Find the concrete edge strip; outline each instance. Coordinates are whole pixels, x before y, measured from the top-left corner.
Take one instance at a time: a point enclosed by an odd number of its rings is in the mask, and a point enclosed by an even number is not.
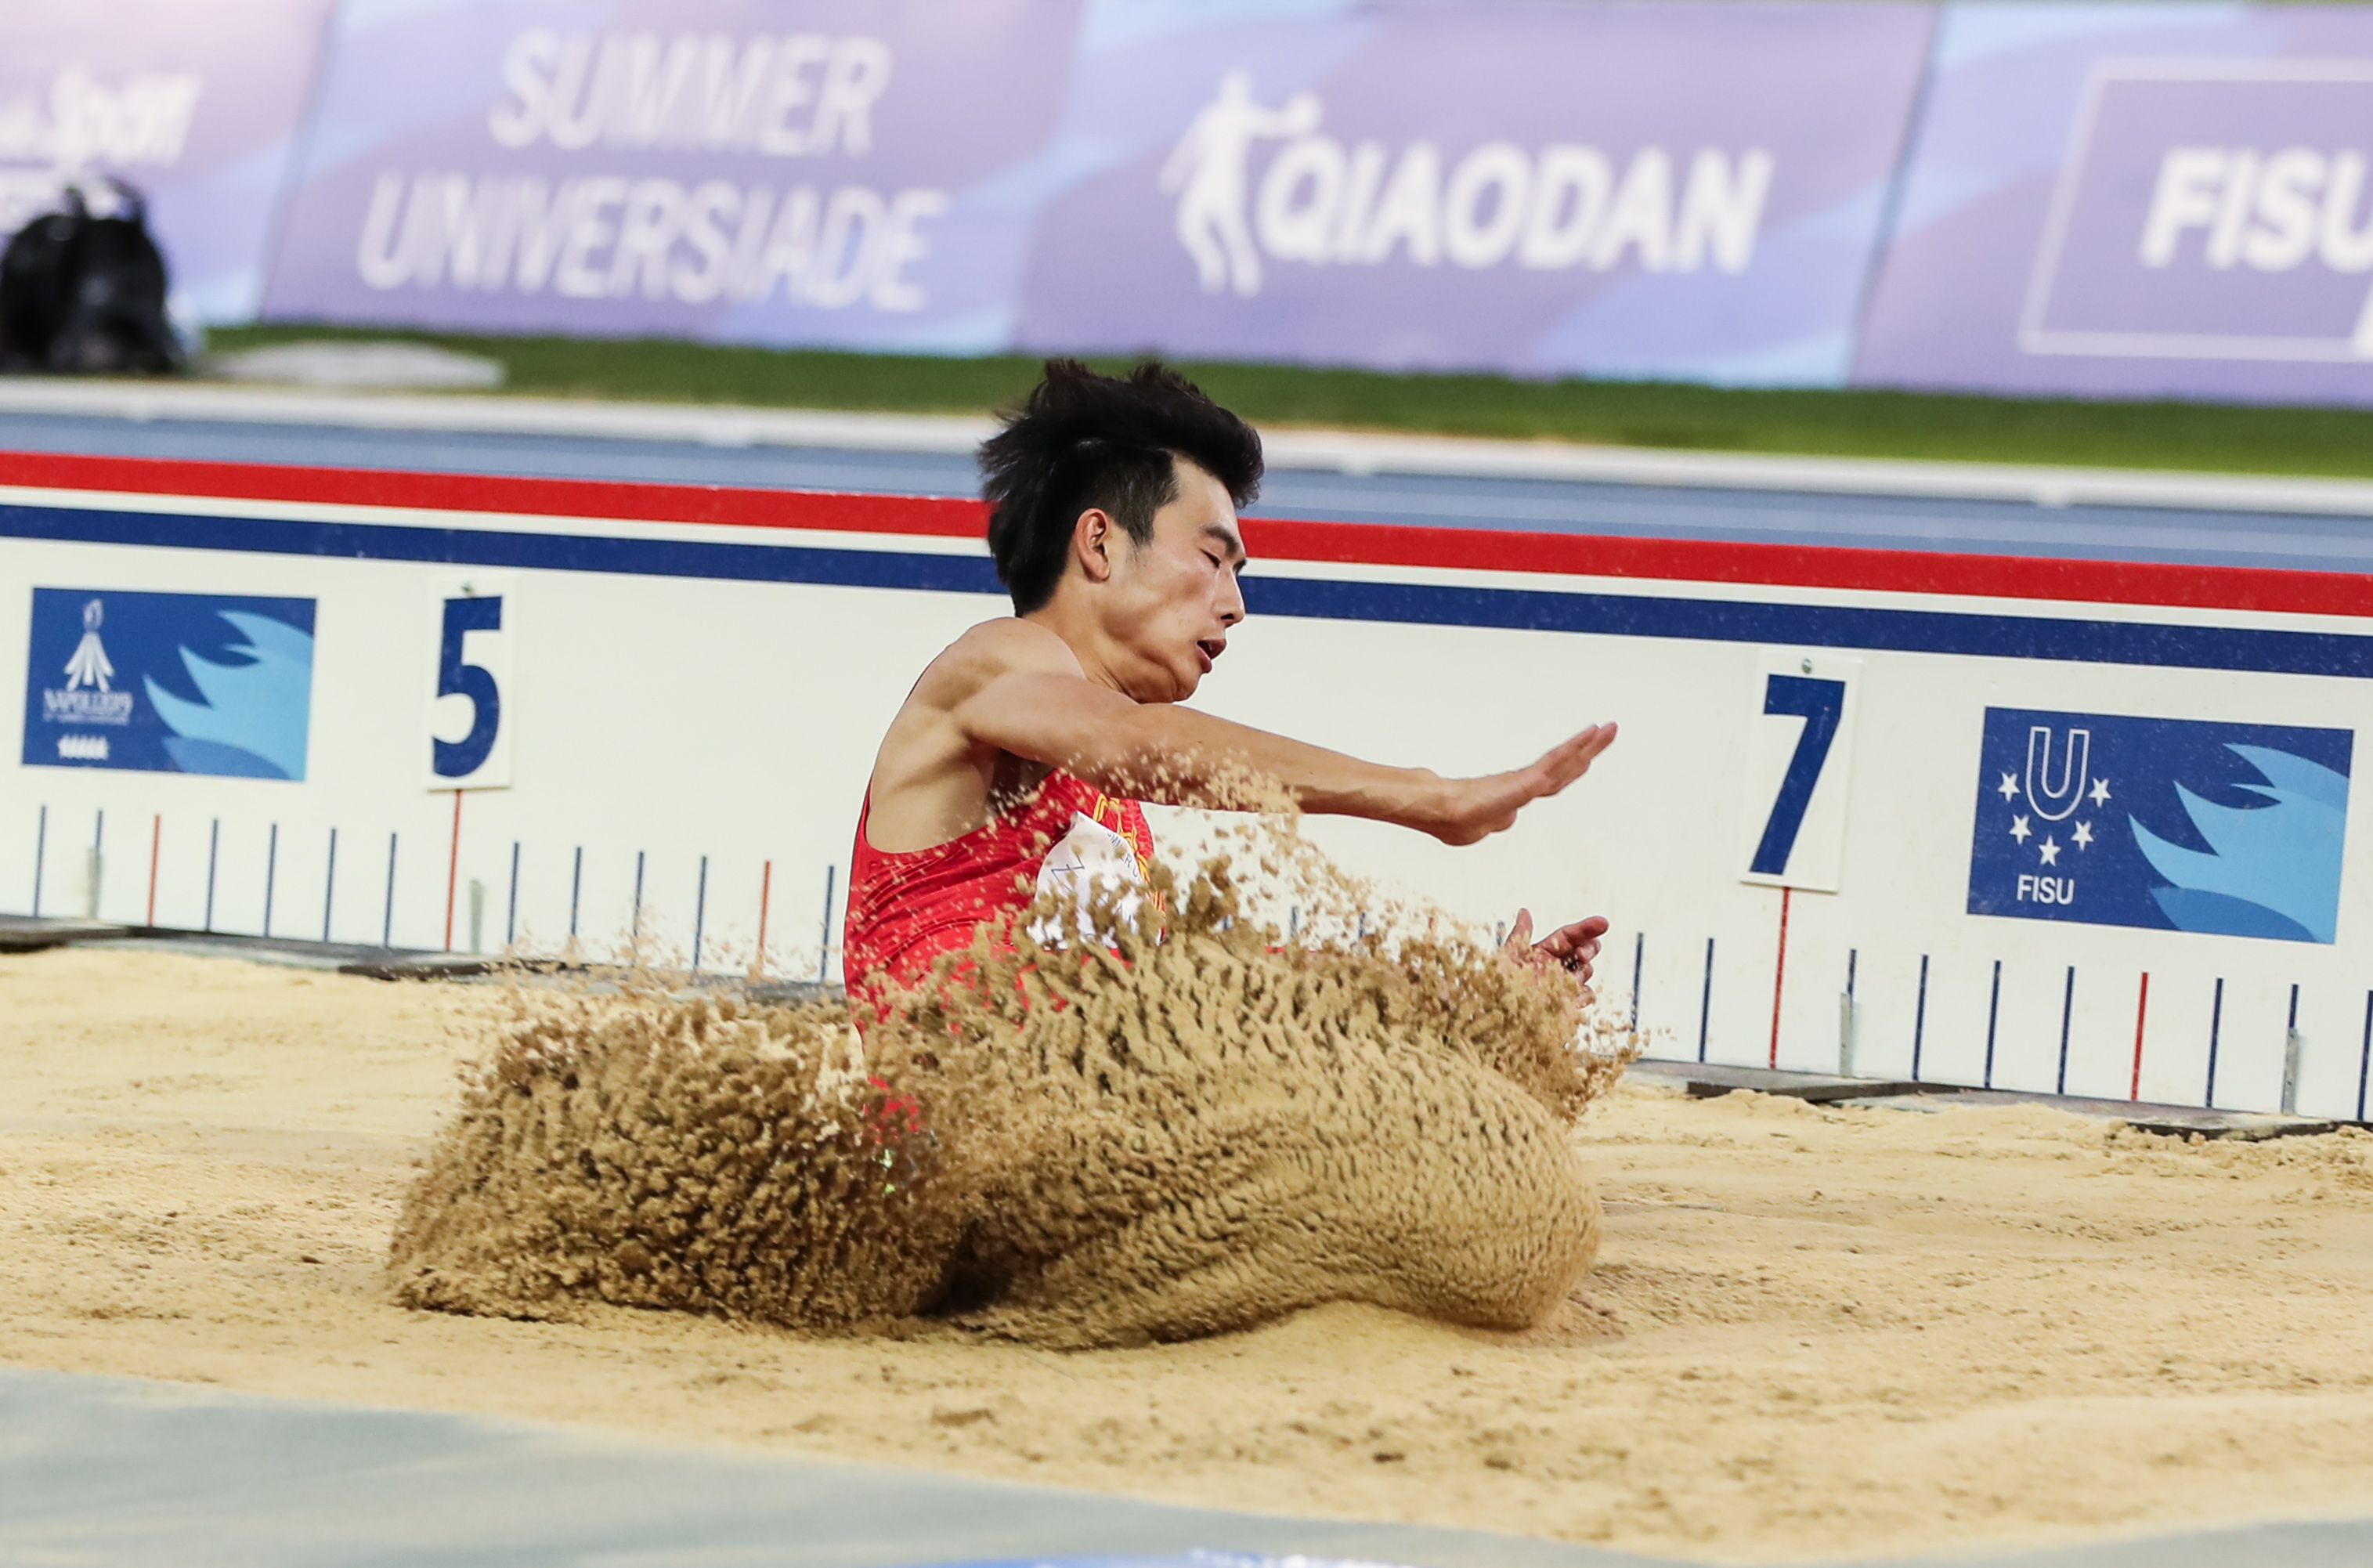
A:
[[[2155,1134],[2250,1141],[2331,1132],[2348,1123],[2330,1118],[2099,1099],[2032,1091],[1997,1090],[1924,1081],[1848,1078],[1830,1074],[1643,1058],[1627,1068],[1627,1075],[1681,1087],[1690,1099],[1713,1098],[1742,1090],[1796,1099],[1811,1104],[1904,1110],[1938,1109],[1946,1106],[2030,1105],[2125,1125]]]
[[[454,953],[311,941],[307,939],[126,925],[91,919],[0,915],[0,954],[24,954],[68,945],[92,944],[119,950],[145,950],[272,962],[293,960],[304,966],[381,980],[473,979],[507,973],[532,976],[587,971],[587,965],[490,954]],[[782,978],[754,980],[728,973],[682,977],[686,989],[735,993],[756,1004],[794,1006],[840,1000],[846,993],[839,983]]]
[[[0,916],[0,954],[28,954],[78,942],[114,940],[129,935],[131,927],[92,919]]]
[[[1700,452],[1363,432],[1270,428],[1263,436],[1272,467],[1358,475],[1396,474],[2002,501],[2055,507],[2075,505],[2373,516],[2373,482],[1993,463]],[[773,409],[732,404],[671,404],[512,396],[382,393],[133,382],[71,382],[41,379],[0,382],[0,414],[73,415],[140,421],[173,419],[454,433],[498,434],[964,455],[996,427],[989,417]]]

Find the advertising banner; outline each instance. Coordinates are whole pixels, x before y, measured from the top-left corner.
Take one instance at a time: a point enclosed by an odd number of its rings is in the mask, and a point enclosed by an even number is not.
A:
[[[1082,8],[1071,0],[430,0],[346,9],[265,307],[272,317],[963,352],[1012,347],[1794,384],[1839,384],[1934,17],[1920,6],[1332,4],[1194,9],[1135,0]]]
[[[1969,895],[1970,913],[2332,943],[2339,910],[2353,734],[2350,731],[1987,708],[1985,716]]]
[[[1847,371],[1853,322],[1933,23],[1928,7],[1741,4],[1385,4],[1211,8],[1118,3],[1091,15],[1052,164],[1065,179],[1042,209],[1014,333],[1022,345],[1403,368],[1706,380],[1731,383],[1837,384]]]
[[[22,763],[300,780],[306,777],[314,644],[314,600],[36,587],[33,595]]]
[[[1029,227],[1029,162],[1043,152],[1059,106],[1080,7],[1075,0],[366,0],[341,14],[311,146],[293,197],[265,307],[267,315],[511,332],[664,335],[757,343],[963,351],[1002,347]]]
[[[1981,4],[1948,8],[1937,42],[1934,82],[1855,368],[1856,382],[1997,392],[2309,402],[2373,402],[2373,12],[2354,8],[2104,5],[2056,6]]]
[[[0,237],[54,205],[65,185],[117,175],[146,194],[151,226],[166,256],[179,310],[208,322],[247,320],[258,307],[270,231],[319,53],[330,0],[240,0],[229,8],[157,0],[78,0],[75,3],[0,6]]]

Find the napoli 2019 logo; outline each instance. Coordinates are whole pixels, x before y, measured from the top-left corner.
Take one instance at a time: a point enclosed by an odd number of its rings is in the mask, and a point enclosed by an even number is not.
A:
[[[34,592],[22,758],[28,764],[302,780],[306,774],[315,607],[313,600],[37,588]]]
[[[2335,942],[2353,733],[2347,731],[1991,708],[1985,716],[1968,902],[1970,913],[2330,943]]]

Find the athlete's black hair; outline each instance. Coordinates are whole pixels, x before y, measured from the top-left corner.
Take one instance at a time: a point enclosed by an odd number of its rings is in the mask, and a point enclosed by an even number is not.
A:
[[[1064,570],[1076,521],[1087,509],[1104,509],[1141,546],[1151,538],[1154,512],[1179,497],[1174,457],[1192,463],[1220,481],[1239,509],[1256,497],[1264,468],[1259,437],[1243,419],[1219,405],[1175,371],[1156,362],[1142,363],[1122,378],[1103,377],[1073,358],[1048,359],[1043,380],[977,453],[991,511],[987,536],[1000,580],[1008,587],[1017,614],[1027,614],[1048,603]]]

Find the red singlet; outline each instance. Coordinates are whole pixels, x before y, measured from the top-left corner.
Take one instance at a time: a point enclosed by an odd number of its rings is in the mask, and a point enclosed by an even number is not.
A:
[[[1043,889],[1067,883],[1084,909],[1087,879],[1114,876],[1139,883],[1154,848],[1149,824],[1138,802],[1111,798],[1077,777],[1058,769],[1049,773],[1035,795],[1010,813],[945,843],[913,851],[881,851],[869,842],[870,788],[862,807],[854,840],[844,938],[844,968],[854,1015],[861,1023],[880,1013],[877,975],[901,986],[915,983],[941,954],[967,946],[982,923],[1024,911]]]

